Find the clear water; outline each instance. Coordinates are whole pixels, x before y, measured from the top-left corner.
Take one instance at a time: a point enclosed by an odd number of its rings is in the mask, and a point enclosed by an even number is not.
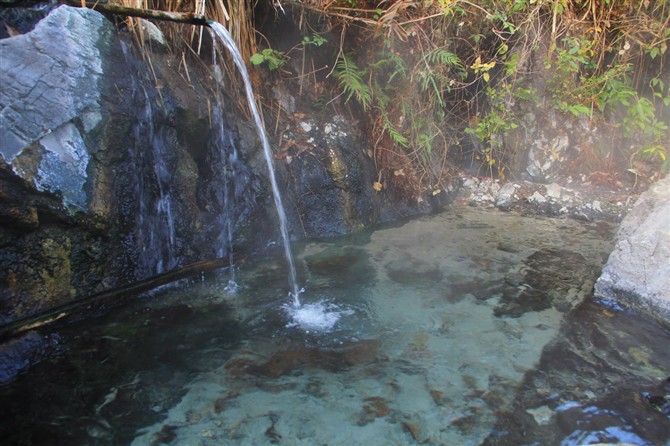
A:
[[[93,318],[70,324],[43,336],[58,339],[59,353],[49,357],[0,390],[0,444],[137,445],[454,445],[503,444],[572,445],[597,443],[670,444],[670,414],[650,397],[669,394],[670,332],[654,322],[590,299],[591,287],[612,246],[612,228],[607,224],[521,217],[515,214],[466,208],[340,239],[306,243],[295,247],[298,271],[307,284],[300,309],[286,303],[284,261],[270,258],[242,264],[236,275],[238,290],[227,292],[228,271],[161,289]]]

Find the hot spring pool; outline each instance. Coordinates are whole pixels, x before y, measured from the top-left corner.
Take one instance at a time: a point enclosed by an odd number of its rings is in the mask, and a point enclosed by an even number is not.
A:
[[[398,226],[294,246],[301,285],[305,287],[300,308],[291,306],[284,263],[278,258],[247,261],[235,273],[237,292],[227,292],[230,270],[207,274],[199,280],[183,281],[139,297],[100,316],[38,333],[51,340],[52,352],[10,384],[0,387],[0,440],[1,444],[66,445],[413,445],[573,445],[599,443],[670,444],[670,415],[662,400],[670,391],[670,334],[666,328],[609,303],[592,301],[592,286],[613,244],[613,225],[528,217],[510,213],[461,208]]]

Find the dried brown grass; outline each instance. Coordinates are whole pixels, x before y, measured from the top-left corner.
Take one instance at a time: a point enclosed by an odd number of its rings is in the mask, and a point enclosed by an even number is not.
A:
[[[243,57],[246,61],[256,50],[252,3],[242,0],[113,0],[123,6],[141,9],[151,9],[171,12],[190,13],[204,16],[208,19],[221,23],[227,28],[238,46]],[[167,23],[160,23],[160,28],[166,36],[173,50],[179,51],[185,45],[190,47],[195,53],[200,54],[204,32],[203,28],[190,25]],[[128,18],[127,21],[141,45],[145,44],[140,30],[138,19]]]

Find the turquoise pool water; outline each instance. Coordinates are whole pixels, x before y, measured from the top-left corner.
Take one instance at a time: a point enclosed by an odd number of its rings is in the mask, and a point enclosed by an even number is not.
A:
[[[287,295],[286,270],[280,257],[249,260],[236,271],[237,292],[228,292],[229,270],[161,288],[99,316],[40,333],[57,339],[59,350],[1,389],[0,438],[4,444],[261,445],[369,445],[590,444],[595,443],[670,444],[670,419],[661,399],[670,392],[670,332],[654,322],[591,297],[592,286],[612,246],[614,227],[604,223],[526,217],[511,213],[462,208],[398,225],[337,239],[307,242],[294,246],[303,307],[295,309]]]

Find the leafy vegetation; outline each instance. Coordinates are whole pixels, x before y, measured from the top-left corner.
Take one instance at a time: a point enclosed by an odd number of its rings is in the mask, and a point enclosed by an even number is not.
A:
[[[286,62],[286,58],[284,53],[270,48],[265,48],[261,52],[253,54],[250,58],[250,62],[254,65],[259,65],[267,63],[269,70],[274,71],[282,67]]]
[[[564,115],[565,119],[607,123],[619,128],[626,140],[620,144],[618,158],[629,160],[629,169],[637,160],[654,163],[656,171],[668,168],[668,115],[670,104],[666,65],[669,36],[669,1],[557,0],[457,0],[422,1],[312,0],[293,6],[320,13],[330,21],[330,27],[341,30],[341,42],[332,73],[345,103],[357,102],[370,126],[382,183],[397,183],[410,196],[427,189],[441,189],[447,176],[449,150],[456,148],[472,157],[488,175],[503,177],[509,172],[508,163],[515,155],[505,141],[505,135],[525,124],[522,118],[539,101]],[[589,155],[594,163],[607,163],[612,154],[594,149]],[[544,86],[532,82],[535,75],[549,80]],[[468,153],[468,136],[478,141]]]
[[[638,162],[653,166],[651,174],[670,168],[668,116],[670,112],[670,83],[667,66],[670,37],[670,0],[437,0],[313,0],[272,2],[278,12],[294,13],[303,33],[302,41],[286,53],[271,49],[271,42],[262,50],[256,49],[251,2],[238,0],[175,2],[171,0],[143,0],[142,7],[200,13],[226,24],[249,62],[279,73],[293,51],[302,52],[301,94],[305,77],[314,75],[314,70],[305,69],[308,51],[323,51],[331,58],[329,77],[337,88],[329,94],[321,85],[314,95],[315,103],[329,106],[339,97],[347,105],[357,104],[368,129],[382,183],[412,198],[426,190],[434,191],[444,188],[449,176],[449,156],[469,157],[485,174],[505,178],[516,155],[505,139],[507,134],[520,131],[526,114],[533,110],[537,101],[563,115],[566,121],[601,123],[617,128],[625,140],[617,142],[617,152],[595,148],[581,156],[590,158],[589,166],[608,164],[612,158],[627,160],[629,171],[642,175]],[[190,29],[178,37],[198,53],[200,37]],[[341,34],[335,53],[322,34],[315,29]],[[548,80],[539,85],[537,78]]]
[[[371,92],[369,87],[363,79],[365,71],[359,69],[353,61],[351,57],[341,54],[336,63],[335,77],[339,82],[340,87],[348,102],[354,96],[366,112],[372,100]]]

